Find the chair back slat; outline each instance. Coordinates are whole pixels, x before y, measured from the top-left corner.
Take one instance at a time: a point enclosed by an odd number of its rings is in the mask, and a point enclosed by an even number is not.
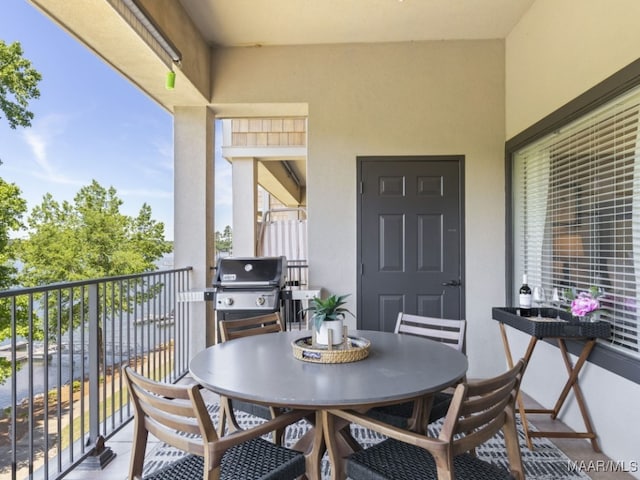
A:
[[[468,396],[473,397],[483,396],[489,393],[499,389],[510,384],[510,388],[515,388],[514,382],[519,383],[522,373],[514,376],[513,368],[495,377],[480,381],[471,383],[468,385],[469,389]]]
[[[505,422],[502,418],[495,418],[486,424],[482,429],[476,430],[461,437],[453,443],[451,452],[453,456],[466,452],[471,451],[476,447],[489,440],[503,427]]]
[[[140,386],[134,384],[133,389],[142,405],[150,405],[154,411],[160,411],[169,413],[173,415],[184,417],[190,417],[195,419],[194,408],[190,400],[184,400],[181,398],[170,398],[162,397],[140,388]]]
[[[219,322],[222,342],[224,342],[238,338],[262,334],[280,332],[284,330],[282,322],[279,313],[275,312],[270,314],[235,320],[223,320]]]
[[[469,416],[493,408],[499,404],[504,406],[509,399],[509,393],[513,390],[515,379],[512,381],[491,392],[486,393],[480,396],[468,396],[467,400],[462,403],[459,414],[461,416]]]
[[[505,420],[502,414],[510,399],[509,397],[504,397],[489,407],[467,416],[461,416],[458,421],[456,428],[456,433],[463,433],[473,431],[482,427],[496,418],[500,420],[503,424]]]
[[[140,406],[143,411],[147,415],[147,419],[163,427],[174,431],[178,431],[194,435],[201,435],[200,425],[191,413],[189,416],[180,416],[154,407],[148,403],[141,401]]]
[[[151,380],[129,368],[127,370],[129,374],[129,380],[134,384],[140,387],[140,391],[147,391],[159,397],[165,397],[170,399],[175,398],[186,400],[190,399],[187,389],[183,386],[162,383]]]
[[[162,441],[174,447],[185,451],[189,453],[204,456],[205,447],[201,436],[197,436],[193,438],[189,438],[170,430],[151,419],[146,417],[145,422],[145,426],[148,431]]]
[[[454,348],[459,351],[463,350],[466,327],[466,321],[462,320],[446,319],[408,314],[400,312],[396,323],[395,333],[407,334],[425,337],[437,341],[441,342]]]

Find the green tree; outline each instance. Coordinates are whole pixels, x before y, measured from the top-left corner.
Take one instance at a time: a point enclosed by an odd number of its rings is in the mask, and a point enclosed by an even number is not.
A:
[[[14,42],[8,45],[0,39],[0,110],[4,113],[11,128],[14,129],[18,126],[25,127],[31,126],[31,121],[34,116],[28,109],[30,99],[38,98],[40,94],[37,86],[42,77],[40,73],[33,68],[31,62],[23,57],[23,52],[19,42]]]
[[[13,252],[10,246],[10,234],[23,228],[22,218],[27,209],[26,202],[21,196],[21,191],[15,184],[9,183],[0,177],[0,290],[6,289],[16,284],[15,275],[16,271],[13,265]]]
[[[215,245],[216,251],[221,252],[230,252],[232,249],[232,232],[231,227],[227,225],[222,233],[218,231],[215,232]]]
[[[20,241],[17,249],[19,257],[25,265],[19,279],[22,285],[29,286],[110,276],[132,274],[157,269],[155,262],[171,250],[171,244],[164,240],[164,224],[153,220],[151,208],[144,203],[137,216],[131,217],[119,212],[122,203],[113,187],[106,189],[94,180],[90,185],[82,188],[75,197],[73,202],[56,202],[50,194],[45,195],[41,204],[33,209],[28,219],[28,225],[31,232],[29,238]]]
[[[21,196],[21,191],[15,184],[9,183],[0,177],[0,290],[4,290],[16,285],[16,270],[14,266],[14,254],[10,234],[23,228],[22,218],[27,209],[26,202]],[[0,341],[11,336],[11,326],[10,303],[2,298],[0,302]],[[0,385],[11,372],[9,361],[0,357]],[[20,324],[18,330],[20,335],[26,333],[24,310],[18,309]]]

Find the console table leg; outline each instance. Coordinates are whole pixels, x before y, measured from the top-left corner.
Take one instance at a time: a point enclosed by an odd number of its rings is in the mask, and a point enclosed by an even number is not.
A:
[[[586,342],[580,355],[575,365],[572,364],[566,348],[566,342],[562,339],[558,339],[558,341],[565,366],[569,374],[569,378],[555,405],[552,415],[552,419],[556,419],[565,401],[570,389],[573,389],[575,397],[583,419],[587,434],[587,438],[590,438],[594,451],[599,452],[601,451],[598,444],[595,433],[592,426],[582,391],[578,382],[578,376],[582,368],[596,343],[595,339],[591,339]]]
[[[524,404],[521,393],[519,391],[517,399],[517,403],[523,430],[529,450],[533,451],[534,447],[532,441],[529,431],[529,427]],[[506,358],[509,369],[513,368],[514,363],[509,344],[505,326],[502,322],[499,324]],[[537,337],[531,337],[524,357],[525,363],[525,371],[531,357],[535,346],[537,342]]]

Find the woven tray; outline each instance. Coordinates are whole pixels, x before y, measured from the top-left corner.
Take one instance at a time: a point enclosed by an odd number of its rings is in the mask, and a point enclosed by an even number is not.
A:
[[[494,319],[538,338],[552,337],[563,338],[609,338],[611,325],[606,321],[590,322],[577,322],[572,320],[558,320],[554,318],[545,318],[539,319],[535,316],[529,317],[522,317],[517,314],[517,309],[510,307],[495,307],[492,309],[493,319]],[[546,312],[543,309],[542,314],[552,314],[555,312]],[[537,315],[537,310],[534,310],[531,315]]]
[[[369,354],[371,343],[366,338],[347,336],[347,342],[341,345],[334,345],[332,350],[316,345],[312,345],[312,337],[308,336],[296,340],[292,342],[292,346],[294,357],[303,361],[315,363],[346,363],[353,362],[365,359]]]

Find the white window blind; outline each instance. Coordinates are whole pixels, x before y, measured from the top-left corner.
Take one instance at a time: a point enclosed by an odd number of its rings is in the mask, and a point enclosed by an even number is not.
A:
[[[596,286],[601,292],[600,319],[611,323],[613,332],[608,344],[640,359],[638,317],[639,300],[638,285],[640,270],[640,88],[637,88],[517,151],[513,157],[513,189],[514,291],[518,290],[523,273],[527,273],[530,286],[542,286],[549,296],[552,289],[582,291]]]

